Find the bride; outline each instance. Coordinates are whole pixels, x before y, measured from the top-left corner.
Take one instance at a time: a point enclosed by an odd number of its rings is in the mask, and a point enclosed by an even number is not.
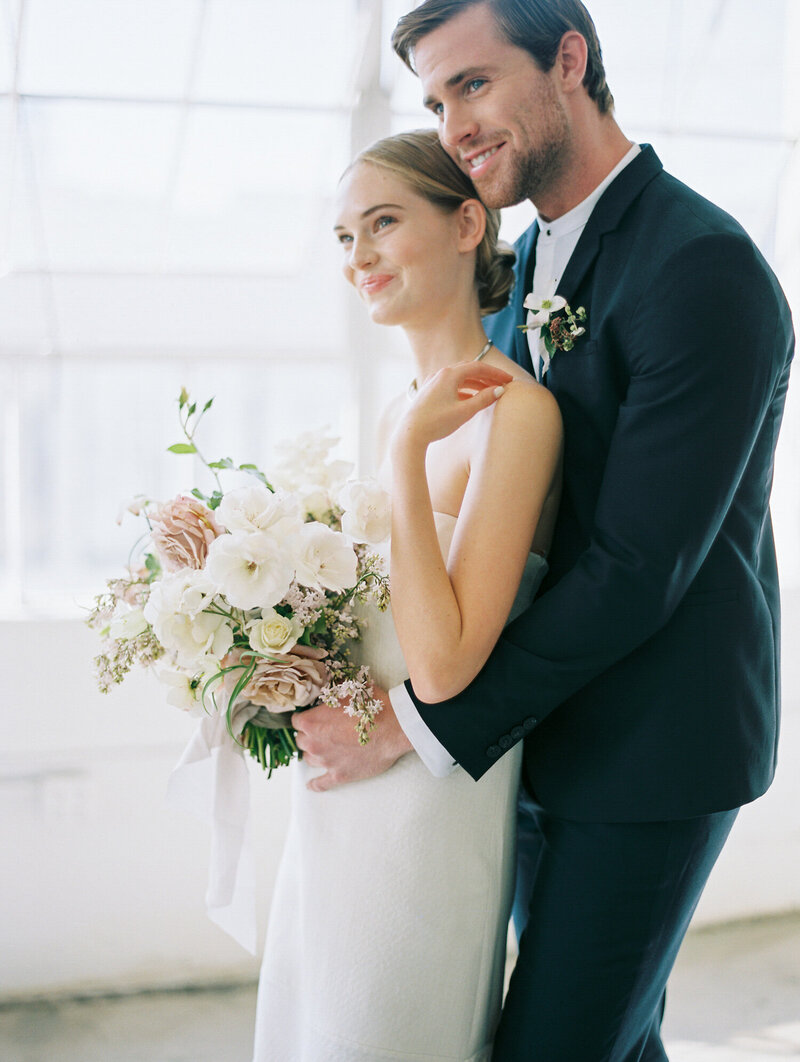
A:
[[[481,669],[511,612],[529,602],[544,572],[558,498],[562,425],[554,398],[486,339],[481,317],[504,306],[512,283],[513,253],[497,243],[499,215],[482,207],[470,182],[442,150],[434,131],[387,137],[360,154],[342,178],[335,232],[342,249],[344,276],[357,290],[374,322],[403,327],[414,357],[409,391],[391,404],[384,418],[382,476],[392,492],[391,613],[371,615],[359,652],[383,690],[410,676],[421,698],[434,703],[463,689]],[[380,776],[326,792],[301,715],[293,717],[305,758],[294,766],[291,823],[272,905],[257,1005],[255,1062],[377,1062],[381,1059],[487,1061],[501,1004],[507,926],[513,889],[515,816],[521,744],[476,783],[458,766],[444,779],[434,778],[413,751]]]

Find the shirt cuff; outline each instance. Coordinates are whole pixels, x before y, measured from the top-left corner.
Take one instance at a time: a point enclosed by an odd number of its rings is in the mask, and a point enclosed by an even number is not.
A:
[[[444,777],[452,772],[456,764],[451,755],[437,739],[422,720],[413,701],[404,685],[400,685],[389,690],[389,698],[400,726],[427,769],[436,777]]]

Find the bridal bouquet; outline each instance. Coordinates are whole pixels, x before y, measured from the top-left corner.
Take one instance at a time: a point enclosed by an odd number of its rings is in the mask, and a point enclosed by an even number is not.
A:
[[[379,556],[368,550],[388,535],[390,523],[388,495],[371,481],[344,481],[353,467],[328,456],[337,440],[312,432],[279,447],[280,456],[269,479],[253,464],[235,465],[230,458],[208,462],[200,452],[194,435],[213,398],[199,410],[184,389],[177,402],[184,440],[168,448],[173,453],[194,455],[213,476],[214,487],[208,495],[197,488],[159,504],[140,494],[126,507],[147,526],[124,576],[108,581],[106,592],[97,597],[88,622],[103,638],[103,651],[95,660],[99,688],[105,693],[137,664],[152,668],[168,688],[167,702],[195,714],[225,712],[228,733],[269,772],[298,754],[290,713],[319,701],[341,706],[353,717],[360,742],[366,743],[381,705],[373,696],[367,667],[351,663],[349,649],[361,634],[355,604],[371,599],[382,609],[388,603],[388,579]],[[223,490],[221,474],[237,473],[252,484]]]

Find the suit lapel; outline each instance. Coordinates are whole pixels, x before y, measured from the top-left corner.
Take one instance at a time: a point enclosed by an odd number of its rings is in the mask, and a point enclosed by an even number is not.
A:
[[[644,188],[663,168],[661,163],[651,146],[644,144],[641,153],[623,170],[606,190],[593,210],[569,261],[557,291],[570,303],[588,270],[599,252],[603,235],[617,228],[628,209]]]

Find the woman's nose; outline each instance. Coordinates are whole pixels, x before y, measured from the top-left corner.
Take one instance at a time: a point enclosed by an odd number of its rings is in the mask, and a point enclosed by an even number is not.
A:
[[[362,269],[370,266],[376,261],[377,255],[374,243],[368,237],[362,236],[358,236],[353,239],[351,247],[350,258],[351,267],[355,269]]]

